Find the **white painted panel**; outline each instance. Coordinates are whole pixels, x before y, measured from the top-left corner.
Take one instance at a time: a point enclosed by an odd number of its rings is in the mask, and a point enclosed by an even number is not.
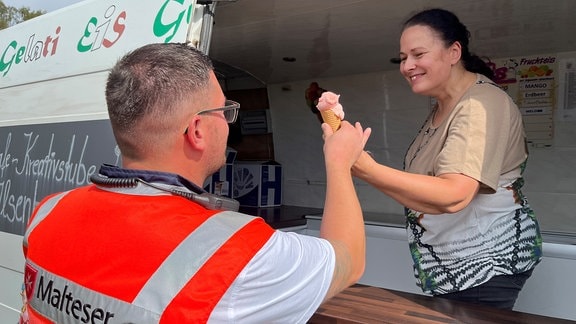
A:
[[[12,87],[0,89],[0,105],[2,113],[0,120],[0,126],[33,124],[85,120],[104,119],[108,117],[104,93],[107,71],[89,74]]]
[[[20,293],[22,288],[23,278],[24,259],[22,252],[22,236],[1,232],[0,233],[0,267],[0,323],[17,323],[19,311],[22,305]]]
[[[526,283],[519,296],[514,309],[522,312],[531,313],[574,320],[576,320],[576,299],[575,295],[576,289],[576,282],[573,278],[576,271],[576,245],[565,245],[566,250],[570,249],[571,253],[571,259],[566,259],[547,256],[550,244],[543,243],[544,257],[542,261],[535,269],[531,277]]]
[[[23,304],[20,293],[21,291],[23,280],[23,274],[21,273],[5,269],[0,266],[0,323],[16,323],[18,322],[13,320],[9,321],[7,320],[17,318]]]
[[[16,312],[10,309],[6,308],[2,305],[0,305],[0,321],[3,323],[13,324],[18,323],[19,314]]]
[[[23,237],[19,235],[12,234],[0,231],[0,247],[2,247],[0,250],[0,267],[1,267],[17,271],[23,272],[24,259],[22,251],[22,241]]]

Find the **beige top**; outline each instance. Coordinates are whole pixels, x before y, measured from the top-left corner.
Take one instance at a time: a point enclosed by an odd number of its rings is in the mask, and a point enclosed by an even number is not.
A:
[[[500,178],[513,180],[519,177],[521,172],[520,167],[527,157],[524,132],[521,115],[516,105],[507,94],[482,75],[477,75],[477,82],[466,91],[448,117],[436,129],[431,125],[433,111],[410,147],[405,158],[405,170],[412,173],[431,175],[435,176],[447,173],[459,173],[464,174],[481,182],[481,187],[491,192],[495,191]]]
[[[521,178],[522,169],[527,156],[521,114],[509,96],[485,77],[478,75],[477,80],[463,95],[448,117],[436,129],[431,126],[432,113],[409,149],[405,159],[406,171],[436,176],[448,173],[461,173],[478,180],[481,184],[481,190],[465,208],[457,212],[431,215],[407,208],[407,231],[417,283],[425,293],[442,294],[463,290],[483,283],[494,276],[521,273],[534,267],[541,259],[541,239],[537,222],[527,200],[520,190],[523,182]]]

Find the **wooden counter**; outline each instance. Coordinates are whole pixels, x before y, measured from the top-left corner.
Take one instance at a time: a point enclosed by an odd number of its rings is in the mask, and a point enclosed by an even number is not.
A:
[[[421,295],[362,285],[354,285],[322,305],[308,323],[315,324],[372,323],[461,323],[540,323],[544,324],[565,323],[576,323],[572,321],[525,313],[504,310],[457,302]]]

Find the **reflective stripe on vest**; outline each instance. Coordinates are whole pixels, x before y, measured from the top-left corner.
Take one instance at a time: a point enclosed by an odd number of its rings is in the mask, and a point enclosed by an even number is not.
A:
[[[238,214],[230,212],[222,212],[211,217],[185,239],[171,254],[148,281],[134,300],[134,304],[162,313],[168,304],[206,261],[237,231],[254,218],[250,217],[239,217]],[[173,274],[181,272],[182,269],[186,269],[186,277],[175,278]],[[193,263],[185,261],[193,259],[187,256],[194,256]]]
[[[135,299],[131,303],[91,290],[43,269],[32,260],[28,260],[25,271],[26,291],[31,308],[58,323],[94,322],[99,323],[158,323],[162,315],[170,304],[196,274],[230,238],[246,227],[251,228],[247,224],[253,223],[251,230],[260,229],[263,224],[257,224],[254,217],[232,212],[220,212],[208,218],[182,241],[167,257],[141,288]],[[66,194],[64,193],[50,198],[39,208],[26,233],[26,241],[34,230],[48,215]],[[207,310],[206,319],[227,287],[223,287],[210,309]]]
[[[27,260],[25,272],[25,282],[28,298],[29,296],[28,306],[56,323],[102,323],[106,324],[119,323],[158,323],[160,315],[131,304],[88,289],[51,273]],[[28,285],[34,285],[29,292]],[[29,314],[32,319],[34,314]]]
[[[39,207],[32,219],[25,232],[23,240],[23,245],[26,249],[28,245],[28,239],[30,234],[34,229],[50,212],[54,207],[59,202],[61,198],[65,196],[68,192],[62,192],[50,198],[44,203]]]

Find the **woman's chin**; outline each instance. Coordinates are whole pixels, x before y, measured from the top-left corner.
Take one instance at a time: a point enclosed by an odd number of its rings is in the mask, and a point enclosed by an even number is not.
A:
[[[414,93],[420,95],[428,95],[427,93],[427,89],[418,84],[413,84],[412,83],[411,88],[413,92]]]

